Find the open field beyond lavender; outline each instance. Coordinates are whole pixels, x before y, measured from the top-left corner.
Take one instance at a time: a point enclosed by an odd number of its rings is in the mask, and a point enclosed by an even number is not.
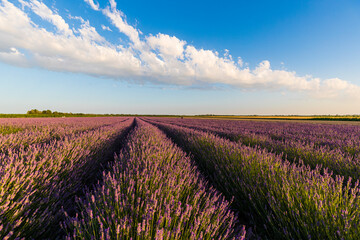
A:
[[[0,239],[360,239],[360,189],[358,180],[360,176],[360,126],[355,125],[288,122],[250,121],[141,117],[97,117],[91,118],[54,118],[0,119]]]

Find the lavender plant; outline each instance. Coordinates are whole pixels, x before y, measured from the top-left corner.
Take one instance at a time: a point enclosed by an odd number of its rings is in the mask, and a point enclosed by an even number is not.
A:
[[[237,125],[232,121],[218,122],[205,120],[189,120],[159,119],[163,122],[168,122],[180,126],[188,127],[193,129],[212,133],[249,146],[262,148],[281,155],[284,160],[288,160],[292,162],[302,162],[308,165],[313,169],[317,167],[334,172],[334,176],[339,175],[343,176],[347,179],[360,179],[360,157],[358,153],[358,149],[360,145],[360,132],[358,132],[357,141],[355,145],[355,134],[350,135],[350,140],[343,135],[349,133],[349,129],[357,129],[356,126],[347,126],[329,125],[322,127],[312,124],[299,124],[299,126],[293,123],[282,125],[285,123],[262,123],[266,126],[271,126],[267,133],[261,128],[256,132],[252,123],[256,126],[261,126],[259,122],[246,122],[246,124],[241,122]],[[339,136],[338,140],[333,142],[324,140],[322,136],[327,136],[329,132]],[[295,130],[297,130],[302,137],[295,137]],[[291,125],[292,127],[289,134],[284,129],[289,129]],[[306,136],[307,132],[310,134],[308,140]],[[314,128],[311,132],[308,125]],[[244,127],[250,126],[251,131]],[[319,137],[314,133],[318,130]]]
[[[47,238],[59,234],[59,223],[63,218],[61,207],[71,210],[74,204],[74,196],[83,190],[90,178],[95,177],[102,162],[108,154],[112,155],[114,151],[112,146],[115,142],[117,137],[131,125],[131,118],[124,122],[120,118],[111,120],[112,124],[108,125],[109,119],[101,123],[93,122],[92,129],[88,125],[79,124],[77,129],[84,129],[84,127],[89,130],[77,132],[70,135],[65,135],[61,140],[55,139],[47,143],[30,144],[16,148],[7,147],[0,155],[0,239],[8,239],[27,238],[32,239]]]
[[[116,158],[109,171],[103,173],[103,181],[97,184],[94,191],[87,192],[85,199],[79,199],[78,203],[80,211],[77,216],[69,219],[62,225],[68,232],[68,239],[243,239],[245,234],[244,227],[238,224],[233,212],[229,208],[229,203],[217,192],[208,186],[191,163],[189,158],[157,129],[139,120],[137,128],[130,135],[126,148]]]
[[[12,134],[0,135],[0,153],[7,153],[7,151],[15,151],[20,148],[26,148],[30,145],[35,144],[48,144],[52,141],[58,140],[62,140],[66,137],[71,137],[77,134],[98,129],[102,127],[109,126],[117,122],[120,122],[128,120],[128,118],[90,118],[92,119],[84,118],[69,118],[63,119],[56,118],[52,119],[14,119],[12,123],[10,119],[0,119],[0,123],[3,128],[9,128],[14,129],[21,128],[22,130]]]
[[[351,178],[344,184],[344,177],[338,176],[334,177],[326,171],[322,172],[319,168],[311,169],[303,164],[292,164],[276,155],[263,150],[249,147],[218,137],[212,134],[171,125],[157,124],[162,129],[187,151],[193,154],[200,168],[207,176],[217,189],[224,193],[227,198],[234,198],[234,206],[245,215],[251,216],[257,227],[257,232],[262,233],[265,238],[276,239],[357,239],[360,233],[359,185],[358,181],[352,185]]]

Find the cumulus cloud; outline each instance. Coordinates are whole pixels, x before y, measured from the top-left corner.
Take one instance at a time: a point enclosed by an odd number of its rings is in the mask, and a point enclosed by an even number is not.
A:
[[[184,47],[186,43],[185,41],[180,40],[174,36],[172,38],[168,35],[159,33],[155,36],[149,35],[151,36],[146,37],[147,44],[154,50],[159,50],[159,54],[164,57],[171,57],[183,59]]]
[[[0,52],[0,61],[10,64],[15,65],[21,67],[28,67],[29,65],[26,59],[24,54],[20,52],[19,51],[18,49],[11,47],[8,51]]]
[[[250,69],[239,56],[235,61],[229,50],[225,50],[225,54],[221,55],[215,51],[203,49],[199,49],[176,37],[161,33],[143,36],[140,30],[128,23],[124,14],[117,7],[115,0],[110,0],[108,6],[103,9],[94,0],[84,0],[93,9],[106,16],[111,24],[121,33],[125,35],[120,44],[112,44],[99,34],[89,21],[79,17],[71,17],[81,21],[80,27],[71,29],[62,17],[43,3],[36,0],[25,1],[21,0],[22,10],[6,0],[2,0],[0,7],[0,61],[19,66],[36,66],[55,71],[67,71],[136,82],[147,82],[192,87],[203,86],[211,88],[218,84],[223,84],[243,89],[267,89],[281,91],[285,90],[306,92],[315,97],[334,97],[342,95],[360,96],[360,87],[349,82],[336,78],[322,80],[311,76],[298,76],[295,72],[272,69],[269,61],[265,60],[259,63],[255,68]],[[37,25],[25,11],[25,7],[54,26],[57,31],[51,31]],[[109,27],[101,24],[101,29],[111,31]]]
[[[26,13],[21,10],[8,1],[2,1],[0,8],[0,49],[8,49],[8,53],[11,48],[21,49],[25,49],[30,55],[27,60],[35,66],[39,66],[50,70],[63,71],[80,72],[93,75],[115,77],[125,77],[141,75],[142,70],[140,60],[134,57],[130,49],[126,48],[118,48],[108,43],[104,43],[104,40],[88,22],[83,23],[78,31],[80,35],[76,36],[73,32],[69,33],[61,32],[50,32],[34,24]],[[50,20],[54,16],[48,16],[49,22],[55,24]]]

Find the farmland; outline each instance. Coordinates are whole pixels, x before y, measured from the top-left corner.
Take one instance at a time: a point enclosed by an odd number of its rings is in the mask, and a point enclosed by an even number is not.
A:
[[[0,239],[358,239],[360,234],[360,126],[349,124],[331,124],[292,122],[186,118],[142,117],[28,118],[0,119]]]

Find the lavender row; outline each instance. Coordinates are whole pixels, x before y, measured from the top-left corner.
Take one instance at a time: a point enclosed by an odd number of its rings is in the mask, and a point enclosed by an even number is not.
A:
[[[234,198],[234,204],[241,213],[254,221],[257,233],[264,234],[265,238],[276,239],[357,239],[360,233],[360,201],[359,182],[352,184],[350,180],[344,184],[344,178],[339,176],[333,177],[328,172],[321,173],[319,167],[313,170],[302,164],[292,164],[271,153],[245,146],[216,136],[212,134],[189,129],[167,124],[157,124],[162,129],[187,151],[192,153],[200,168],[208,177],[215,187],[225,194],[228,199]]]
[[[29,128],[33,128],[34,126],[39,127],[47,127],[63,125],[64,126],[72,126],[77,125],[75,126],[89,125],[89,124],[93,125],[97,125],[99,126],[103,124],[107,124],[112,122],[116,119],[126,119],[123,117],[72,117],[68,118],[0,118],[0,126],[17,126],[24,129]]]
[[[14,121],[12,124],[10,120],[6,122],[2,119],[0,119],[3,125],[0,125],[0,130],[4,128],[4,131],[13,131],[9,134],[0,134],[0,153],[5,153],[16,150],[21,147],[25,146],[27,147],[33,144],[47,144],[53,141],[64,139],[66,137],[70,137],[76,134],[80,134],[87,131],[92,131],[105,126],[109,126],[116,124],[120,121],[125,121],[129,118],[81,118],[61,119],[55,118],[53,119],[31,119],[26,119]]]
[[[116,158],[111,167],[111,171],[103,173],[103,181],[97,184],[95,190],[86,194],[86,198],[77,200],[81,211],[75,218],[69,218],[63,225],[68,232],[68,239],[244,239],[245,230],[237,224],[235,215],[229,210],[229,203],[216,191],[207,187],[206,183],[200,176],[188,157],[157,129],[139,120],[138,125],[129,137],[126,148]]]
[[[53,141],[47,144],[34,144],[27,146],[22,146],[18,149],[13,151],[9,150],[7,154],[0,153],[0,239],[15,239],[19,238],[34,239],[50,238],[59,233],[59,223],[64,217],[61,208],[66,208],[69,212],[74,206],[74,198],[98,172],[99,168],[108,155],[112,156],[116,139],[132,124],[132,118],[122,123],[122,119],[117,119],[119,123],[107,126],[107,121],[103,122],[104,126],[96,129],[65,137],[61,140]]]
[[[219,127],[213,126],[211,127],[206,125],[207,120],[197,120],[184,122],[180,120],[174,121],[164,119],[156,122],[170,122],[173,124],[180,126],[185,126],[193,129],[210,132],[233,141],[238,141],[245,145],[267,149],[269,151],[282,155],[283,159],[293,162],[302,162],[308,165],[313,169],[318,166],[323,169],[326,168],[334,173],[334,175],[339,175],[343,176],[347,179],[351,178],[356,179],[360,179],[360,157],[358,154],[354,156],[337,148],[331,149],[328,145],[320,146],[312,142],[307,142],[284,138],[286,140],[279,140],[269,137],[269,135],[244,134],[235,128],[229,128],[218,126]],[[360,139],[358,144],[360,147]]]
[[[284,141],[288,140],[301,142],[305,144],[310,143],[318,147],[321,146],[327,147],[330,149],[338,149],[345,153],[349,154],[354,157],[360,153],[360,125],[338,124],[323,124],[291,122],[250,121],[219,120],[203,119],[198,119],[158,118],[157,120],[163,121],[170,123],[180,124],[186,126],[213,128],[230,132],[236,133],[239,138],[248,138],[249,141],[255,141],[259,138],[266,138],[280,141]]]
[[[46,129],[51,129],[64,128],[71,129],[75,127],[80,131],[86,130],[92,127],[98,127],[109,124],[114,123],[115,118],[103,117],[99,117],[87,118],[81,117],[77,118],[76,117],[72,118],[17,118],[13,119],[9,118],[3,119],[0,118],[0,135],[5,135],[18,132],[25,131],[42,131]],[[116,118],[117,119],[125,119],[127,118]]]

